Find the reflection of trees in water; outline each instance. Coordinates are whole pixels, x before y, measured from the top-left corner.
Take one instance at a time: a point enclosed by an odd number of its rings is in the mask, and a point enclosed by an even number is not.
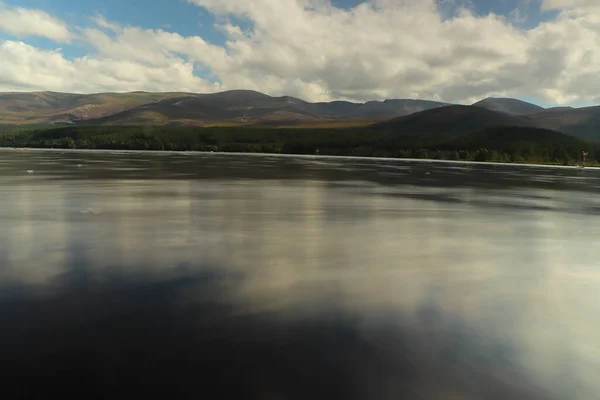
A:
[[[324,157],[310,157],[239,155],[194,153],[186,155],[180,154],[143,153],[115,154],[84,151],[62,155],[58,152],[46,152],[21,154],[17,152],[5,152],[2,157],[10,162],[2,166],[3,176],[20,175],[31,168],[36,171],[32,179],[37,177],[86,180],[109,179],[205,179],[220,180],[243,179],[269,179],[337,181],[362,181],[388,185],[408,184],[429,187],[464,187],[505,189],[509,188],[567,190],[598,193],[598,176],[595,170],[566,168],[525,167],[507,164],[501,165],[397,160],[332,158]],[[396,166],[408,166],[408,170],[397,170]],[[424,180],[426,171],[430,173]],[[539,180],[533,177],[544,177]]]

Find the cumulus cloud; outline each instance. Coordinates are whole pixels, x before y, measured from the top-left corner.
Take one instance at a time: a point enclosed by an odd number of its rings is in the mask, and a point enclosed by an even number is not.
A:
[[[0,85],[0,89],[10,91],[47,90],[73,92],[133,91],[143,89],[150,91],[172,91],[174,87],[178,90],[193,92],[212,92],[219,88],[193,74],[193,65],[189,62],[179,59],[171,59],[169,65],[150,66],[127,60],[122,60],[99,57],[83,57],[72,60],[67,59],[58,51],[43,51],[22,42],[14,41],[6,41],[0,44]]]
[[[28,9],[20,7],[12,8],[0,2],[0,31],[19,37],[34,36],[45,37],[57,42],[70,42],[72,35],[65,23],[43,11],[32,9]]]
[[[596,73],[600,60],[600,9],[596,10],[596,1],[541,0],[542,10],[556,9],[560,11],[554,20],[543,22],[530,30],[514,25],[514,18],[492,14],[480,16],[463,7],[450,16],[445,12],[447,5],[434,0],[369,0],[350,8],[337,8],[328,0],[189,0],[215,16],[219,28],[227,38],[223,46],[215,45],[198,36],[185,36],[160,29],[143,29],[133,26],[123,26],[98,16],[93,18],[94,25],[77,30],[90,51],[86,57],[68,60],[58,51],[51,52],[39,50],[20,42],[5,42],[1,48],[0,83],[0,88],[36,88],[78,92],[112,90],[182,90],[199,92],[232,89],[253,89],[273,95],[291,95],[314,101],[341,99],[362,101],[389,98],[419,98],[468,103],[490,95],[535,98],[550,104],[600,102],[600,76]]]
[[[183,57],[194,62],[200,62],[204,59],[210,60],[213,65],[221,66],[228,61],[225,49],[208,43],[199,36],[185,37],[176,33],[167,32],[162,30],[152,30],[120,25],[100,20],[98,26],[83,29],[82,38],[93,47],[97,56],[138,62],[143,65],[156,66],[166,66]]]
[[[228,54],[234,59],[240,73],[247,79],[258,81],[264,76],[276,77],[292,86],[311,86],[327,97],[363,100],[394,97],[413,97],[462,102],[470,102],[489,95],[503,95],[521,97],[536,97],[549,103],[598,102],[597,88],[600,78],[593,77],[590,68],[594,69],[600,54],[595,45],[600,37],[597,21],[600,13],[573,13],[583,6],[596,6],[596,1],[545,0],[544,8],[568,7],[555,21],[545,22],[530,30],[515,27],[506,17],[493,14],[478,17],[465,8],[459,9],[455,16],[443,20],[438,2],[431,0],[374,0],[362,3],[351,9],[334,8],[327,0],[232,0],[225,2],[214,0],[189,0],[219,16],[232,16],[249,21],[253,27],[247,35],[232,34],[227,45]],[[238,32],[235,26],[227,25],[227,32]],[[261,82],[266,89],[279,92],[278,87],[270,87]]]
[[[490,92],[501,92],[513,89],[523,83],[510,79],[493,79],[497,76],[510,76],[506,60],[510,60],[512,65],[526,62],[526,38],[522,32],[514,28],[501,17],[495,15],[479,18],[464,9],[453,19],[442,20],[435,0],[408,1],[375,0],[363,3],[349,10],[336,8],[326,1],[292,0],[219,1],[211,0],[193,0],[199,5],[218,15],[231,15],[252,21],[253,27],[249,35],[231,37],[227,49],[245,78],[259,82],[265,87],[264,77],[274,76],[291,86],[295,81],[299,85],[318,87],[325,97],[363,100],[391,97],[413,97],[455,101],[468,100]],[[279,92],[282,86],[266,87],[269,91]],[[228,31],[235,31],[235,27],[227,25]]]

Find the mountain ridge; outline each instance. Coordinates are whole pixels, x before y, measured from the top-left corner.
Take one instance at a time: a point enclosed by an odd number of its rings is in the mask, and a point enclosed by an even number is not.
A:
[[[396,118],[372,125],[373,129],[391,131],[399,133],[417,134],[421,133],[455,135],[479,131],[498,126],[529,127],[535,127],[534,122],[526,117],[517,116],[490,110],[478,106],[452,105],[435,109],[427,110]]]
[[[143,120],[140,115],[148,116],[144,122],[149,124],[164,123],[207,125],[225,123],[257,123],[262,119],[271,120],[282,112],[289,113],[297,119],[314,118],[321,120],[358,119],[387,119],[431,108],[444,106],[448,103],[414,99],[391,99],[361,103],[343,101],[321,102],[312,103],[290,96],[270,96],[260,92],[249,90],[231,90],[217,93],[161,92],[144,92],[76,94],[46,91],[40,92],[0,92],[0,124],[18,124],[72,122],[85,123],[128,124],[132,122]],[[149,109],[156,115],[157,119],[153,119]]]
[[[399,133],[414,133],[455,134],[471,132],[496,126],[518,126],[550,129],[586,140],[600,140],[600,106],[578,108],[566,107],[544,108],[518,99],[489,97],[470,105],[460,105],[420,99],[396,99],[374,100],[361,103],[339,100],[328,102],[310,102],[290,96],[272,96],[256,91],[240,89],[214,93],[167,92],[143,92],[77,94],[47,91],[33,92],[0,92],[0,125],[4,126],[69,124],[88,125],[171,125],[207,127],[212,126],[242,126],[271,128],[284,127],[358,127],[371,126],[375,129],[395,130]]]
[[[514,115],[526,115],[544,111],[543,107],[517,99],[511,98],[501,98],[489,97],[472,104],[474,106],[484,108],[492,111],[496,111]]]

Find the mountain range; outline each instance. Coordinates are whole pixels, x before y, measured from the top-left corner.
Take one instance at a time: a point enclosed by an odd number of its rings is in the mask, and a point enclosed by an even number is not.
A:
[[[378,130],[396,131],[400,133],[430,133],[454,135],[479,131],[498,126],[516,126],[549,129],[587,140],[600,138],[600,106],[577,108],[566,107],[545,109],[539,106],[516,99],[504,98],[488,98],[469,105],[459,105],[433,101],[410,99],[396,99],[358,103],[342,101],[311,103],[290,96],[274,97],[258,92],[245,90],[235,90],[211,94],[185,93],[181,92],[161,93],[136,92],[122,93],[77,94],[50,92],[34,92],[26,93],[10,92],[0,93],[0,125],[61,124],[98,125],[161,125],[216,126],[293,127],[335,127],[368,126]]]
[[[170,93],[148,93],[144,92],[91,94],[87,95],[50,92],[15,93],[0,93],[0,124],[60,123],[59,122],[108,125],[167,124],[209,126],[213,125],[240,124],[252,125],[258,124],[348,121],[359,125],[392,118],[447,105],[447,103],[422,100],[391,100],[356,103],[341,101],[312,103],[288,96],[272,97],[258,92],[245,90],[235,90],[211,94],[201,94],[176,92]]]

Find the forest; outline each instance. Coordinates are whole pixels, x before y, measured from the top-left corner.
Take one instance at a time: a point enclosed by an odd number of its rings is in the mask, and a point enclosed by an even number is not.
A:
[[[553,131],[535,128],[517,127],[497,127],[474,133],[462,134],[426,133],[410,134],[359,128],[317,128],[313,129],[226,127],[192,127],[168,126],[76,126],[47,129],[34,129],[26,131],[4,131],[0,136],[0,147],[94,149],[229,152],[308,154],[457,160],[562,164],[571,165],[579,162],[582,150],[588,152],[588,165],[596,164],[596,154],[600,154],[600,143],[587,142]]]

